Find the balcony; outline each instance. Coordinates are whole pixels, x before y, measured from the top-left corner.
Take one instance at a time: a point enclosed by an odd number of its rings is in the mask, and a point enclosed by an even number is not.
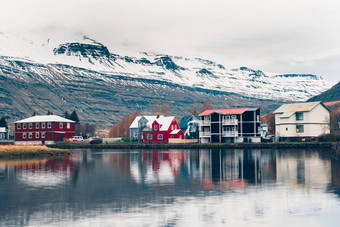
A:
[[[204,132],[200,132],[200,137],[210,137],[211,134],[210,131],[206,131]]]
[[[223,119],[222,122],[223,125],[237,125],[238,124],[238,120],[236,119]]]
[[[210,120],[201,120],[200,123],[201,126],[210,126],[211,122]]]
[[[238,132],[236,131],[223,131],[222,136],[225,137],[238,137]]]

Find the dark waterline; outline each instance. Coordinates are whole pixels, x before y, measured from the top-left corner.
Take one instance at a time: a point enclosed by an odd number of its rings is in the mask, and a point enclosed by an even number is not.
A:
[[[165,226],[250,225],[283,226],[290,225],[337,226],[340,212],[340,163],[331,159],[329,151],[325,150],[206,150],[76,150],[72,156],[51,159],[47,158],[24,160],[0,160],[0,226],[72,225],[115,226]]]

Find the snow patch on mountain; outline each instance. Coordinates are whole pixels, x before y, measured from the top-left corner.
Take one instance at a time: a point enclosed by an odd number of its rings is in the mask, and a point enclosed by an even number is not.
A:
[[[300,74],[269,75],[259,70],[255,70],[245,67],[230,69],[225,65],[208,60],[197,58],[188,58],[143,52],[136,56],[124,56],[113,53],[104,45],[96,41],[85,36],[77,36],[63,42],[50,38],[43,41],[34,41],[17,37],[9,37],[4,34],[0,34],[0,56],[0,65],[15,68],[20,68],[21,62],[25,62],[31,65],[28,70],[40,74],[43,81],[50,83],[58,81],[58,78],[49,77],[48,70],[58,70],[54,65],[58,64],[73,66],[65,70],[72,70],[68,75],[79,74],[76,67],[98,72],[97,76],[101,81],[110,80],[110,75],[118,75],[163,81],[169,82],[185,86],[196,87],[213,90],[237,93],[249,97],[261,99],[286,100],[296,100],[303,101],[324,91],[330,88],[333,84],[326,81],[321,76]],[[14,76],[20,80],[20,74],[2,73],[9,77]],[[59,74],[65,74],[64,71]]]

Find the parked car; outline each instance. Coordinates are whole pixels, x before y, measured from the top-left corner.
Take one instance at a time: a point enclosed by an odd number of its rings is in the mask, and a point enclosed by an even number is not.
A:
[[[273,135],[268,135],[262,140],[265,142],[275,142],[275,136]]]
[[[103,141],[101,138],[95,137],[90,141],[90,144],[101,144]]]
[[[74,136],[70,138],[69,141],[72,142],[80,142],[84,141],[83,137],[81,136]]]

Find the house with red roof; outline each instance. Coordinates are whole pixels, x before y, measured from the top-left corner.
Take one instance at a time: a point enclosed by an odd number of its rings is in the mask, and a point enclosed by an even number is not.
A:
[[[184,139],[184,134],[180,129],[175,117],[172,116],[168,117],[161,116],[157,116],[157,118],[152,122],[151,127],[145,128],[143,132],[143,141],[146,142],[159,142],[163,143],[168,142],[170,138],[179,139]]]
[[[261,135],[260,112],[260,108],[234,108],[230,109],[214,109],[205,111],[199,115],[201,118],[199,126],[199,139],[200,143],[226,143],[249,142],[261,142]]]

